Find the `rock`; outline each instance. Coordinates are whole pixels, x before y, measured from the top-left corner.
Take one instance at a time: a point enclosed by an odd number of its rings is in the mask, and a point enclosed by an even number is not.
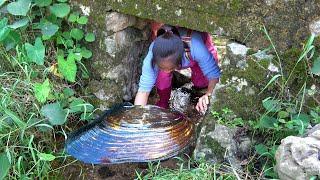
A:
[[[218,86],[214,89],[211,109],[213,109],[219,112],[223,108],[227,107],[232,110],[233,110],[236,115],[245,119],[253,119],[259,117],[259,112],[263,109],[256,105],[261,103],[264,97],[265,96],[259,96],[257,93],[263,89],[265,84],[267,84],[270,78],[268,75],[269,71],[267,68],[271,62],[271,60],[265,59],[263,60],[259,59],[254,55],[247,55],[249,48],[241,44],[237,43],[233,41],[231,41],[226,44],[226,53],[224,57],[220,59],[221,69],[222,71],[220,81]]]
[[[136,17],[123,14],[116,12],[112,12],[106,16],[106,30],[109,31],[117,32],[122,30],[128,27],[135,25],[136,21]]]
[[[193,155],[195,159],[199,160],[204,159],[209,163],[213,165],[213,164],[225,162],[229,163],[233,166],[237,168],[241,168],[241,163],[242,159],[239,158],[238,155],[239,154],[244,157],[248,156],[249,151],[252,145],[251,139],[245,135],[240,136],[242,137],[237,137],[238,128],[229,128],[220,124],[216,124],[214,128],[212,128],[214,122],[211,120],[212,124],[208,124],[200,126],[201,128],[197,141]]]
[[[95,84],[109,82],[114,82],[103,85],[103,89],[111,89],[116,93],[115,98],[116,96],[119,102],[132,100],[136,93],[138,88],[138,82],[140,77],[142,61],[147,50],[148,40],[147,20],[141,19],[135,17],[122,14],[115,12],[104,12],[100,14],[94,11],[92,11],[93,7],[89,6],[87,8],[91,9],[89,19],[97,20],[88,24],[88,28],[93,30],[96,35],[96,41],[92,43],[87,47],[94,53],[90,61],[86,61],[85,63],[90,73],[90,78],[91,84]],[[107,104],[112,104],[113,100],[102,98],[103,96],[97,96],[99,93],[91,85],[89,88],[93,94],[94,104],[98,107],[106,107]],[[106,22],[105,27],[98,23],[99,24],[95,24],[98,22]],[[115,87],[113,83],[116,83]],[[101,88],[101,85],[97,86]]]
[[[276,152],[276,160],[277,164],[276,167],[279,177],[279,179],[284,180],[307,180],[314,176],[320,176],[320,130],[318,129],[314,131],[308,136],[304,138],[291,136],[287,137],[281,141],[281,145],[278,148]]]
[[[192,83],[189,83],[185,85],[176,89],[174,89],[171,91],[170,104],[170,108],[175,109],[181,112],[185,112],[188,108],[190,106],[192,106],[191,100],[191,96],[190,91],[191,91]]]
[[[320,130],[320,124],[318,124],[312,127],[311,125],[311,128],[305,133],[304,137],[310,136],[310,134],[314,133],[316,131]]]
[[[130,1],[100,0],[96,0],[94,4],[106,4],[116,11],[138,17],[148,19],[153,19],[168,24],[181,26],[201,31],[213,32],[217,34],[228,36],[228,39],[234,39],[247,45],[247,46],[256,50],[260,49],[264,49],[270,45],[265,34],[261,31],[263,24],[279,51],[284,51],[294,47],[301,47],[301,41],[306,41],[311,32],[319,34],[319,22],[320,2],[316,0],[302,1],[289,1],[269,0],[261,1],[257,0],[249,1],[245,0],[227,1],[215,1],[207,0],[190,2],[181,0],[173,1],[148,1],[134,0]],[[85,0],[77,0],[81,2]]]
[[[90,98],[94,107],[96,107],[103,111],[112,105],[121,102],[122,92],[117,90],[121,88],[114,81],[108,80],[103,80],[99,81],[95,80],[91,80],[88,85],[88,91],[87,93],[93,97]]]

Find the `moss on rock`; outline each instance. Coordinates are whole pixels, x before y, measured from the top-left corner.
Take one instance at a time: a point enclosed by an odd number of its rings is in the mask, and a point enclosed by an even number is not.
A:
[[[212,152],[212,156],[216,157],[214,158],[220,160],[222,159],[223,161],[224,154],[226,150],[226,149],[222,147],[218,141],[214,139],[209,136],[207,136],[204,140],[204,141],[207,146]],[[204,157],[207,158],[209,157]]]

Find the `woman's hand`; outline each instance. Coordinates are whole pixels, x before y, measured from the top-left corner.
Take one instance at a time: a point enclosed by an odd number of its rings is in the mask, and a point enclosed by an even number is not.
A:
[[[206,94],[204,95],[201,97],[200,97],[196,106],[196,109],[199,113],[204,114],[205,114],[205,113],[207,110],[209,102],[209,96],[211,96]]]
[[[204,115],[207,110],[209,102],[209,97],[210,97],[212,92],[216,85],[219,81],[219,78],[214,78],[210,80],[209,81],[208,88],[206,94],[204,95],[200,98],[199,98],[198,102],[196,106],[196,110],[200,113]]]
[[[147,103],[147,102],[150,92],[142,92],[138,91],[135,98],[134,105],[146,105]]]

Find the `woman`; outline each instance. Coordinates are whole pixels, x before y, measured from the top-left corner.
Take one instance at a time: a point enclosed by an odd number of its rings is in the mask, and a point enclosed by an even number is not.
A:
[[[191,80],[194,85],[199,88],[203,88],[208,87],[206,93],[201,97],[200,97],[196,106],[197,111],[203,113],[207,110],[207,106],[209,102],[209,97],[219,80],[220,74],[220,70],[212,53],[210,53],[203,40],[203,35],[201,32],[193,31],[192,32],[184,28],[178,28],[166,25],[160,28],[157,34],[157,38],[152,42],[149,48],[149,51],[143,62],[142,74],[140,78],[139,87],[134,104],[137,105],[146,105],[149,94],[154,84],[156,85],[158,96],[159,94],[160,100],[155,104],[164,108],[168,108],[171,90],[171,82],[173,74],[172,73],[173,71],[190,67],[192,71]]]

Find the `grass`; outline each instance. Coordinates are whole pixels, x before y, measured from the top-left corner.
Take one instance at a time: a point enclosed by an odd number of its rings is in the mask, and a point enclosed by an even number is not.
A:
[[[32,79],[28,77],[30,71],[29,67],[20,66],[13,72],[0,73],[0,81],[1,85],[0,92],[0,154],[4,156],[8,161],[8,172],[2,172],[0,169],[0,173],[7,173],[7,179],[62,179],[60,178],[65,167],[77,163],[77,161],[72,161],[64,151],[63,146],[66,135],[66,131],[71,128],[66,126],[57,127],[53,127],[45,122],[48,120],[42,116],[40,112],[41,107],[34,96],[33,87],[33,83],[38,79]]]
[[[196,161],[190,157],[186,160],[180,157],[174,157],[181,162],[176,164],[178,168],[174,169],[165,168],[161,166],[161,161],[155,162],[148,162],[148,169],[140,172],[135,171],[137,176],[136,180],[146,180],[150,179],[161,180],[218,180],[241,180],[245,179],[248,180],[259,179],[262,173],[255,169],[255,174],[250,173],[247,166],[246,168],[240,169],[233,167],[228,163],[212,164],[206,163],[204,160]]]

